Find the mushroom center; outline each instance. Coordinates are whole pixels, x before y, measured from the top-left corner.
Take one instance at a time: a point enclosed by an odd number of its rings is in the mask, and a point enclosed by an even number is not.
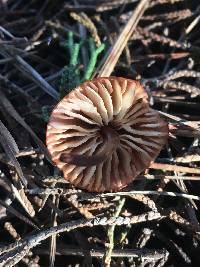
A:
[[[109,126],[102,126],[100,130],[100,134],[101,134],[103,138],[105,143],[107,143],[108,147],[108,150],[111,152],[113,152],[113,148],[114,150],[117,146],[119,142],[119,135],[116,129],[113,128],[115,127]]]
[[[100,150],[95,154],[91,156],[75,154],[71,153],[62,153],[60,157],[61,161],[66,163],[71,164],[78,166],[91,166],[99,164],[106,160],[114,151],[117,147],[119,143],[119,135],[116,130],[112,128],[109,126],[102,126],[100,130],[100,134],[102,135],[103,139],[103,144]]]

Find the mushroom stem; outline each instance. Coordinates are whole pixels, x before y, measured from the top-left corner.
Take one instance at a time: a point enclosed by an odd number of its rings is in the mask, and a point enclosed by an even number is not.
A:
[[[100,151],[95,155],[90,156],[74,154],[72,153],[62,153],[60,157],[61,161],[66,163],[75,165],[80,166],[91,166],[99,164],[106,160],[113,152],[116,148],[119,142],[119,136],[117,132],[113,129],[108,126],[105,126],[101,128],[101,135],[102,133],[104,143]]]

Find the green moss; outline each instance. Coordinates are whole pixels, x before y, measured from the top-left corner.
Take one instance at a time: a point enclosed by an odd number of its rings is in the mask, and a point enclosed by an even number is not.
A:
[[[64,67],[61,79],[60,86],[60,96],[61,98],[74,88],[84,81],[89,80],[92,76],[93,75],[99,54],[104,50],[105,46],[106,45],[102,44],[97,48],[93,39],[91,38],[88,40],[80,40],[80,42],[75,42],[74,40],[74,36],[72,32],[68,32],[67,40],[64,46],[68,51],[70,56],[69,64]],[[81,71],[80,72],[79,65],[81,61],[80,58],[80,49],[83,44],[83,43],[89,46],[89,61],[87,66]]]

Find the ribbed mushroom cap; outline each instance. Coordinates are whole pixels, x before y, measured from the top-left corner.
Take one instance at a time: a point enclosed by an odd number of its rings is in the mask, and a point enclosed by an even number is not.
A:
[[[93,192],[116,191],[124,187],[136,178],[135,177],[149,166],[151,162],[156,158],[163,146],[167,142],[168,132],[168,124],[160,117],[158,112],[149,107],[148,97],[146,92],[139,82],[128,79],[116,77],[110,77],[108,78],[99,78],[85,82],[73,90],[59,102],[52,112],[47,128],[46,142],[53,161],[63,172],[65,179],[76,186]]]

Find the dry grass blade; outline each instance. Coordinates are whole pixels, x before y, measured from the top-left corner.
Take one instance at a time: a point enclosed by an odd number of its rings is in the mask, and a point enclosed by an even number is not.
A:
[[[57,236],[56,234],[51,236],[50,244],[50,248],[49,263],[50,261],[49,266],[50,267],[54,267],[55,261],[56,250],[57,244]],[[53,211],[52,210],[52,214],[53,226],[57,226],[57,213]],[[54,196],[52,201],[56,206],[57,208],[59,205],[59,201],[60,197],[58,196]]]
[[[33,207],[31,203],[28,199],[26,195],[25,194],[24,189],[17,190],[17,188],[12,185],[11,186],[11,187],[15,196],[24,208],[28,214],[32,217],[36,216],[35,215],[35,212]]]
[[[156,169],[166,171],[171,171],[187,173],[198,174],[200,174],[200,168],[185,167],[176,165],[165,164],[159,163],[152,163],[149,168],[152,169]]]
[[[57,100],[59,99],[59,95],[57,91],[38,73],[35,69],[24,60],[21,56],[17,55],[10,49],[7,46],[3,45],[0,44],[1,46],[1,54],[8,58],[12,55],[15,61],[14,66],[26,76],[34,82],[40,87],[48,94],[52,96],[53,98]],[[15,40],[15,38],[12,39]]]
[[[32,80],[48,94],[52,96],[53,98],[57,100],[59,99],[59,95],[57,91],[48,83],[46,81],[38,72],[27,63],[24,59],[19,56],[17,56],[15,57],[16,61],[16,66],[21,72],[27,76]]]
[[[134,11],[128,22],[118,37],[115,43],[109,52],[109,55],[108,55],[106,60],[101,69],[99,72],[98,76],[106,77],[110,76],[122,52],[127,44],[128,41],[136,27],[140,19],[148,6],[148,5],[150,1],[148,0],[142,0],[138,5]]]
[[[22,97],[28,101],[30,101],[32,104],[34,101],[34,99],[26,92],[20,87],[18,86],[14,83],[10,81],[9,80],[8,78],[0,74],[0,81],[5,88],[9,88],[14,92],[15,92],[19,93]]]
[[[175,176],[166,175],[162,174],[164,175],[152,175],[138,176],[137,179],[139,180],[146,179],[151,180],[160,179],[175,180],[187,180],[196,181],[200,181],[200,176],[183,176],[173,175]]]
[[[50,249],[49,260],[50,262],[49,267],[54,267],[55,262],[56,248],[56,235],[52,235],[50,245]]]
[[[0,130],[1,134],[6,140],[10,149],[14,155],[18,154],[19,153],[19,149],[13,137],[5,126],[1,121],[0,119]]]
[[[191,131],[195,131],[195,132],[198,138],[199,136],[200,138],[200,130],[199,123],[200,125],[199,121],[190,121],[186,120],[174,115],[166,113],[167,112],[159,111],[160,114],[169,119],[178,123],[176,124],[179,126],[184,126],[188,127]],[[174,123],[173,125],[169,125],[169,129],[171,126],[172,130],[174,127]]]
[[[30,220],[15,209],[12,207],[8,205],[1,200],[0,201],[0,205],[6,208],[8,211],[9,212],[12,214],[13,214],[18,218],[23,221],[27,224],[35,228],[35,229],[39,229],[37,228],[39,227]]]
[[[7,98],[2,91],[1,89],[0,91],[0,102],[3,108],[7,111],[9,115],[15,119],[21,126],[27,130],[34,140],[39,147],[42,151],[48,160],[51,161],[50,159],[46,148],[42,142],[32,130],[29,125],[26,124],[26,123],[20,115],[16,110],[9,100]]]
[[[0,142],[5,151],[13,165],[14,165],[17,172],[21,180],[25,187],[27,184],[27,182],[24,176],[20,165],[17,159],[16,160],[16,155],[19,151],[18,147],[14,139],[10,133],[1,121],[0,122]]]

